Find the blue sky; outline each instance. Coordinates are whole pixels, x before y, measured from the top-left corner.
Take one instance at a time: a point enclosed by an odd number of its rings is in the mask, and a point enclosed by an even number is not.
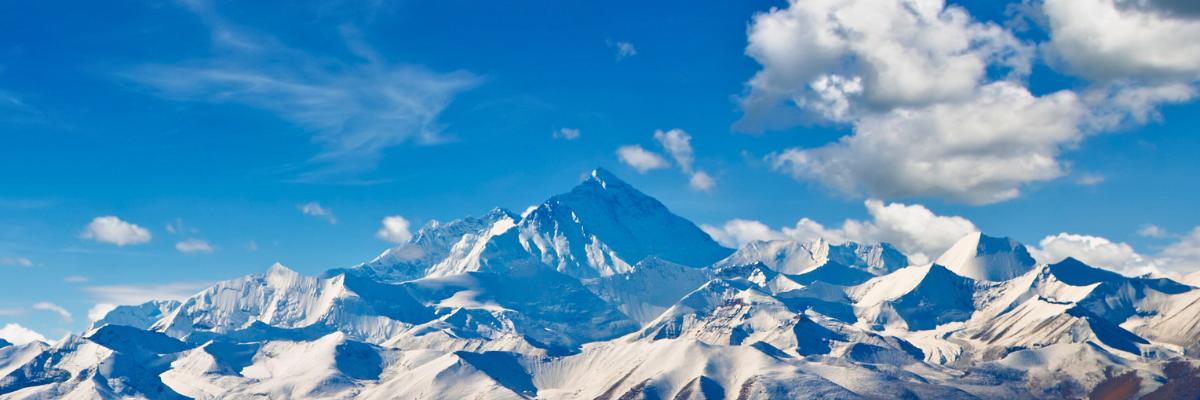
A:
[[[935,54],[946,49],[884,31],[877,42],[843,38],[834,48],[809,49],[795,31],[768,29],[768,22],[796,22],[825,11],[812,4],[774,1],[694,2],[406,2],[395,4],[310,2],[303,5],[196,1],[110,3],[16,2],[0,6],[0,228],[0,324],[18,323],[52,338],[86,327],[93,305],[189,292],[207,282],[263,271],[276,260],[309,275],[369,259],[390,245],[376,236],[384,216],[401,215],[413,225],[483,213],[495,205],[519,211],[575,184],[590,168],[604,166],[732,244],[749,239],[830,235],[850,240],[907,241],[908,250],[932,252],[946,240],[923,243],[901,224],[947,228],[929,235],[951,236],[968,227],[1042,246],[1047,255],[1072,254],[1081,242],[1112,255],[1097,261],[1115,269],[1189,272],[1189,242],[1200,219],[1197,210],[1200,105],[1192,99],[1200,64],[1186,44],[1155,42],[1165,54],[1184,54],[1170,65],[1141,65],[1079,44],[1055,28],[1086,23],[1052,9],[1060,0],[1013,5],[979,1],[933,3],[937,21],[978,41],[934,63],[946,72],[917,70],[901,80],[885,79],[908,59],[886,59],[881,42]],[[832,76],[864,78],[859,87],[838,85],[849,100],[840,114],[811,82]],[[1192,30],[1195,17],[1165,9],[1117,9],[1118,16],[1145,13]],[[122,240],[87,233],[97,217],[116,216],[107,229]],[[906,156],[934,167],[924,176],[905,175]],[[617,156],[628,145],[643,149],[640,165]],[[1026,115],[1001,108],[1022,99],[1031,101]],[[946,149],[950,140],[989,137],[984,142]],[[973,128],[953,115],[996,119]],[[697,172],[711,177],[711,187],[688,185]],[[1043,125],[1018,124],[1001,131],[1007,121],[1043,118]],[[332,215],[308,215],[301,209],[312,202]],[[970,63],[980,59],[986,68],[972,75]],[[963,87],[953,87],[957,73],[969,77]],[[859,140],[836,149],[842,136]]]

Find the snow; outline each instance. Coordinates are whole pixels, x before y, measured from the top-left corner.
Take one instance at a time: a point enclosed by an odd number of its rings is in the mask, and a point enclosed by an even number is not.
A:
[[[1145,385],[1140,394],[1171,379],[1163,373],[1166,362],[1196,359],[1200,351],[1200,290],[1168,279],[1124,276],[1069,259],[1053,265],[1036,264],[1019,242],[975,233],[962,239],[932,264],[909,265],[906,257],[887,244],[775,241],[750,243],[735,251],[721,247],[689,221],[604,170],[596,170],[572,191],[551,198],[520,215],[496,208],[482,217],[428,223],[408,241],[365,263],[308,277],[277,263],[263,273],[222,281],[181,302],[161,301],[115,308],[82,335],[69,335],[55,344],[0,345],[0,399],[96,398],[561,399],[705,398],[750,399],[807,398],[1077,398],[1115,374],[1135,372]]]
[[[907,257],[887,243],[873,244],[862,244],[850,242],[839,244],[833,244],[823,239],[817,239],[810,242],[801,242],[790,240],[753,241],[744,245],[728,257],[716,263],[717,267],[761,263],[776,271],[787,274],[801,274],[817,267],[831,262],[864,271],[872,275],[882,275],[908,265]]]
[[[991,237],[978,232],[963,237],[937,259],[936,263],[947,267],[957,274],[979,281],[1002,281],[1014,278],[1023,274],[1033,268],[1036,262],[1023,245],[1012,239]]]

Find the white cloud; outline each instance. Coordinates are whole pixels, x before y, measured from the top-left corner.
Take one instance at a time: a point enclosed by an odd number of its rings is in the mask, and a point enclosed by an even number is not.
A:
[[[1044,0],[1042,10],[1049,24],[1050,36],[1047,49],[1070,72],[1097,81],[1128,79],[1158,80],[1163,79],[1180,79],[1193,80],[1200,76],[1200,42],[1193,39],[1200,36],[1200,20],[1167,15],[1144,6],[1152,5],[1145,1],[1085,0]]]
[[[98,321],[102,319],[110,312],[119,305],[108,303],[98,303],[89,309],[88,313],[88,317],[90,322],[94,322]]]
[[[686,132],[680,129],[671,129],[666,131],[656,130],[653,137],[666,152],[675,162],[679,169],[689,180],[689,187],[697,191],[708,192],[716,186],[716,180],[707,172],[694,169],[695,154],[691,142],[692,137]],[[643,164],[656,166],[654,168],[665,167],[669,164],[656,153],[647,151],[639,146],[624,146],[619,152],[628,148],[629,157],[643,160]],[[624,161],[626,155],[621,155]],[[629,161],[625,163],[632,165]]]
[[[93,240],[104,243],[108,243],[120,246],[142,244],[150,241],[152,236],[150,232],[146,229],[137,225],[124,221],[115,216],[103,216],[95,218],[90,222],[81,235],[81,238]]]
[[[778,240],[786,239],[789,237],[782,233],[772,229],[767,225],[759,221],[740,219],[734,219],[726,222],[720,227],[704,224],[701,225],[701,229],[707,233],[720,244],[730,247],[739,247],[747,243],[755,241]]]
[[[648,151],[639,145],[626,145],[618,148],[617,153],[620,160],[627,165],[634,168],[640,173],[644,173],[656,169],[666,168],[670,165],[663,157],[656,153]]]
[[[317,169],[301,173],[299,181],[321,181],[345,178],[349,175],[375,168],[387,148],[407,143],[429,144],[444,141],[443,127],[437,120],[457,94],[477,86],[482,79],[465,71],[437,72],[420,66],[391,63],[379,55],[348,26],[342,29],[342,45],[354,56],[338,59],[292,47],[271,35],[237,26],[221,16],[204,2],[187,2],[188,7],[209,25],[214,41],[213,56],[170,64],[143,65],[124,73],[125,77],[152,89],[162,96],[174,99],[239,104],[272,112],[284,120],[312,134],[321,151],[310,159]]]
[[[853,134],[831,144],[811,149],[792,148],[767,157],[773,167],[800,179],[813,179],[847,193],[886,198],[934,196],[974,204],[992,203],[1018,197],[1022,184],[1053,179],[1062,175],[1064,168],[1057,157],[1063,147],[1078,142],[1084,136],[1077,126],[1084,113],[1074,93],[1064,91],[1041,97],[1032,96],[1024,87],[1007,82],[998,82],[980,88],[977,97],[960,103],[940,104],[918,109],[900,109],[864,117],[858,123]]]
[[[64,281],[70,283],[81,283],[86,282],[89,280],[86,276],[78,275],[68,275],[63,278]]]
[[[208,242],[202,239],[197,239],[193,238],[180,241],[176,243],[175,248],[182,253],[211,253],[215,250]]]
[[[245,248],[246,250],[251,251],[256,251],[260,248],[256,241],[252,240],[251,240],[246,243]]]
[[[84,289],[99,303],[108,303],[122,305],[138,305],[153,300],[182,300],[211,285],[207,282],[176,282],[148,285],[111,285],[91,286]]]
[[[1180,273],[1190,273],[1200,271],[1200,225],[1192,230],[1186,235],[1176,242],[1163,249],[1157,260],[1164,268]]]
[[[695,171],[689,180],[689,186],[694,190],[706,192],[715,187],[716,183],[715,179],[705,172],[703,171]]]
[[[667,152],[672,157],[683,172],[688,173],[692,172],[694,157],[694,152],[690,142],[692,136],[680,129],[672,129],[667,131],[656,130],[653,137]]]
[[[31,267],[35,264],[29,258],[23,257],[0,257],[0,266],[12,266],[27,267]]]
[[[1098,174],[1090,173],[1081,175],[1076,181],[1076,183],[1086,186],[1094,186],[1104,182],[1106,178],[1102,175]]]
[[[747,84],[748,92],[740,101],[745,114],[738,127],[750,130],[797,123],[803,115],[851,125],[853,133],[834,143],[815,148],[790,148],[767,157],[773,167],[798,179],[814,180],[849,194],[886,198],[937,197],[979,205],[1016,198],[1023,184],[1057,178],[1065,173],[1057,157],[1063,148],[1081,140],[1084,134],[1078,127],[1085,114],[1078,96],[1068,90],[1037,97],[1014,79],[991,80],[988,69],[1007,70],[1010,77],[1019,78],[1029,73],[1032,49],[999,25],[974,21],[964,9],[937,1],[895,1],[791,2],[788,7],[757,15],[750,29],[747,53],[763,66]]]
[[[797,106],[835,121],[845,120],[853,114],[874,109],[888,110],[898,107],[920,107],[940,102],[962,100],[973,96],[979,83],[986,80],[989,66],[1005,67],[1018,76],[1028,71],[1032,50],[996,24],[975,22],[964,9],[955,6],[945,7],[943,1],[857,0],[853,1],[791,1],[788,6],[755,15],[749,31],[746,53],[761,64],[762,68],[747,84],[748,93],[740,100],[745,116],[738,124],[741,129],[755,130],[774,124],[771,120],[794,114],[790,107]]]
[[[637,54],[637,51],[635,47],[632,43],[625,41],[618,41],[614,42],[610,40],[606,42],[609,47],[615,48],[617,61],[620,61],[626,58],[631,57]]]
[[[336,217],[334,216],[332,211],[322,206],[316,202],[311,202],[298,206],[298,208],[303,214],[319,218],[324,219],[331,224],[336,224]]]
[[[181,218],[177,218],[170,222],[165,225],[165,229],[167,233],[172,234],[197,233],[198,229],[188,226],[184,224]]]
[[[1043,46],[1051,64],[1064,71],[1090,80],[1092,87],[1086,89],[1084,99],[1093,110],[1087,121],[1088,129],[1098,131],[1111,130],[1143,124],[1162,119],[1158,109],[1161,105],[1186,102],[1198,97],[1196,83],[1200,76],[1200,42],[1191,39],[1200,35],[1200,14],[1192,3],[1163,0],[1046,0],[1041,2],[1041,10],[1049,35],[1049,41]]]
[[[1033,254],[1040,262],[1049,263],[1056,263],[1068,257],[1072,257],[1092,266],[1104,268],[1131,275],[1140,275],[1150,272],[1158,272],[1151,260],[1137,253],[1132,246],[1122,242],[1114,242],[1102,237],[1067,233],[1063,232],[1055,235],[1045,237],[1039,243],[1040,248],[1031,248]]]
[[[561,128],[553,132],[553,138],[557,139],[574,140],[578,139],[581,135],[580,130],[575,128]]]
[[[1141,227],[1137,232],[1139,236],[1155,238],[1162,238],[1168,236],[1169,234],[1165,229],[1153,224],[1146,224]]]
[[[376,237],[382,240],[394,243],[405,243],[412,239],[412,235],[410,228],[410,222],[402,216],[395,215],[385,217],[382,221],[382,227],[376,232]]]
[[[1040,241],[1040,248],[1030,248],[1031,252],[1042,262],[1057,262],[1069,256],[1073,257],[1093,266],[1105,268],[1127,275],[1134,276],[1149,273],[1180,276],[1200,271],[1200,226],[1196,228],[1153,255],[1138,253],[1131,245],[1121,242],[1115,242],[1103,237],[1066,233],[1048,236]],[[1147,225],[1138,233],[1143,236],[1156,237],[1166,237],[1168,233],[1153,225]]]
[[[72,320],[72,314],[64,308],[56,304],[49,302],[38,302],[32,306],[32,309],[52,312],[59,315],[64,322],[70,323]]]
[[[922,263],[939,255],[964,236],[978,230],[972,222],[962,217],[937,215],[922,205],[916,204],[887,203],[877,200],[866,200],[864,204],[872,218],[868,221],[846,219],[840,227],[827,227],[808,218],[802,218],[793,226],[775,230],[758,221],[737,219],[729,221],[721,227],[707,226],[701,227],[720,243],[730,246],[739,246],[754,240],[789,239],[801,241],[808,241],[820,238],[835,243],[850,241],[865,243],[888,242],[908,255],[913,263]]]
[[[1158,110],[1159,106],[1165,104],[1182,103],[1196,97],[1196,87],[1189,83],[1172,82],[1148,84],[1138,84],[1126,82],[1119,82],[1091,88],[1084,93],[1083,101],[1091,108],[1084,122],[1085,127],[1092,131],[1110,131],[1161,120],[1161,115]]]
[[[848,126],[852,132],[836,142],[813,148],[790,148],[768,156],[770,164],[798,179],[816,181],[848,194],[884,198],[934,197],[974,204],[994,203],[1018,197],[1024,185],[1059,178],[1068,171],[1059,155],[1092,134],[1156,120],[1160,104],[1186,102],[1198,96],[1195,82],[1200,76],[1200,46],[1186,33],[1200,30],[1200,13],[1180,13],[1177,5],[1155,0],[1045,0],[1043,10],[1051,39],[1044,47],[1071,72],[1092,80],[1078,94],[1070,89],[1036,96],[1022,82],[1031,69],[1035,45],[1024,43],[999,24],[976,21],[961,7],[938,0],[894,0],[792,1],[786,6],[755,15],[748,33],[747,53],[762,66],[748,82],[740,104],[745,116],[735,126],[741,130],[775,129],[816,121]],[[1094,176],[1082,181],[1099,183]]]
[[[15,323],[9,323],[0,328],[0,338],[16,345],[22,345],[36,341],[45,342],[49,342],[44,336],[32,330]]]

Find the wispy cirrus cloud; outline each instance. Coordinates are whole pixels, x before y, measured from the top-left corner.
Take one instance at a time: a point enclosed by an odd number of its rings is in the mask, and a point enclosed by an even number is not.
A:
[[[153,300],[181,300],[195,294],[212,283],[208,282],[169,282],[169,283],[138,285],[101,285],[85,287],[84,290],[92,296],[96,302],[123,305],[134,305],[143,303]]]
[[[10,266],[27,267],[31,267],[35,264],[32,260],[26,257],[12,256],[4,256],[0,258],[0,266]]]
[[[86,287],[83,289],[90,294],[96,304],[88,310],[88,317],[90,321],[96,321],[102,318],[119,305],[136,305],[156,300],[183,300],[210,286],[211,282],[172,282],[170,283],[143,285],[102,285]]]
[[[72,320],[72,314],[64,308],[51,302],[38,302],[31,307],[36,310],[47,311],[59,315],[63,322],[70,323]]]
[[[298,209],[305,215],[311,216],[325,220],[331,224],[336,224],[337,220],[332,211],[329,209],[316,202],[310,202],[298,206]]]
[[[192,239],[187,239],[177,242],[175,246],[176,250],[186,254],[201,253],[211,253],[215,250],[213,246],[205,240],[201,239],[191,238]]]
[[[351,181],[355,174],[373,169],[379,162],[385,149],[406,143],[431,144],[447,140],[438,117],[458,94],[479,85],[481,78],[467,71],[437,72],[421,66],[389,62],[378,54],[350,28],[343,29],[342,42],[353,57],[336,57],[287,45],[272,35],[242,27],[225,19],[207,2],[193,1],[185,4],[211,29],[213,48],[210,56],[171,64],[148,64],[132,67],[120,75],[149,88],[159,95],[176,100],[239,104],[272,112],[284,120],[312,134],[312,141],[322,149],[311,158],[296,179],[300,181]]]

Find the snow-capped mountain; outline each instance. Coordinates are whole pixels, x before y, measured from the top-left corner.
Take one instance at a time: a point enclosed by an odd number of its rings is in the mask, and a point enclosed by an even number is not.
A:
[[[788,240],[756,241],[748,243],[727,258],[717,263],[718,266],[749,264],[759,262],[779,272],[790,274],[801,274],[830,262],[861,270],[875,276],[885,274],[908,265],[908,259],[903,253],[886,243],[863,244],[850,242],[841,244],[833,244],[821,238],[807,243]]]
[[[428,223],[409,241],[361,264],[308,277],[277,263],[262,273],[219,282],[182,301],[160,301],[116,307],[85,332],[52,343],[0,344],[0,399],[99,398],[559,399],[1030,398],[1130,397],[1193,398],[1199,395],[1200,289],[1163,278],[1125,276],[1072,260],[1039,265],[1020,242],[975,233],[963,238],[932,264],[910,265],[905,255],[887,243],[752,242],[736,250],[723,248],[693,224],[605,170],[596,170],[576,187],[519,215],[499,208],[477,218]]]

